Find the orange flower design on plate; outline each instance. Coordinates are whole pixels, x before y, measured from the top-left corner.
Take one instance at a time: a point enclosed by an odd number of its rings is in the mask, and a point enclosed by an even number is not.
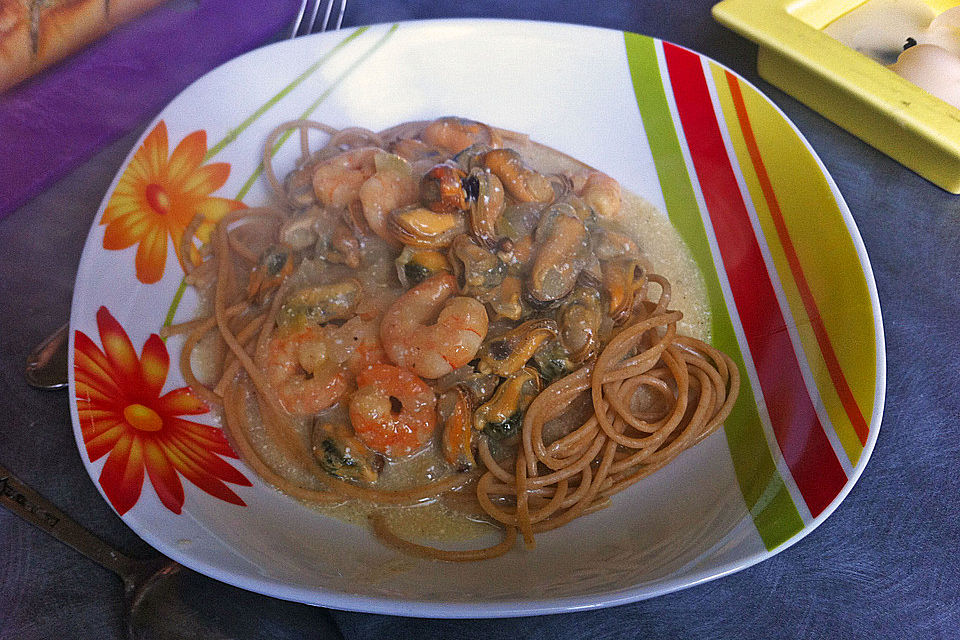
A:
[[[167,258],[168,237],[172,242],[178,259],[183,267],[187,260],[195,261],[199,258],[193,248],[188,256],[181,255],[181,242],[185,230],[197,214],[203,216],[195,235],[200,242],[207,242],[214,224],[227,213],[244,206],[241,202],[209,195],[224,185],[229,175],[230,165],[226,163],[202,164],[207,151],[205,130],[193,131],[180,142],[168,157],[167,128],[161,120],[148,135],[125,170],[110,198],[99,224],[107,226],[102,246],[109,250],[122,250],[138,243],[135,262],[137,279],[147,284],[159,281],[163,275]]]
[[[184,386],[160,396],[169,370],[169,355],[163,342],[156,333],[147,338],[139,358],[125,331],[105,307],[100,307],[96,317],[103,351],[83,332],[76,331],[74,354],[75,387],[82,435],[90,460],[95,461],[109,453],[98,481],[113,506],[121,516],[135,505],[140,496],[145,470],[161,502],[174,513],[180,513],[184,502],[184,492],[180,475],[209,494],[239,506],[247,506],[225,483],[251,487],[251,482],[220,456],[238,458],[218,428],[186,420],[179,416],[208,413],[208,407]]]

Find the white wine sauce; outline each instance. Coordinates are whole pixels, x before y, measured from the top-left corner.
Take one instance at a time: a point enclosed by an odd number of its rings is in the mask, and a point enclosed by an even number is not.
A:
[[[639,196],[623,191],[620,225],[638,244],[652,271],[666,277],[672,285],[670,308],[683,312],[678,332],[709,342],[711,321],[704,281],[689,251],[664,213]],[[464,487],[420,504],[399,506],[383,506],[352,499],[336,504],[308,504],[322,513],[364,527],[372,513],[380,513],[395,533],[404,538],[435,544],[458,544],[496,531],[476,502],[473,487],[476,477],[466,475]],[[394,262],[396,252],[377,238],[365,242],[361,267],[355,270],[320,259],[304,259],[290,278],[290,290],[310,285],[335,282],[345,277],[356,278],[361,282],[365,297],[361,305],[368,305],[381,312],[403,293]],[[434,442],[415,455],[386,461],[376,484],[377,489],[392,490],[422,485],[455,472],[440,454],[438,434]],[[260,421],[254,402],[248,397],[247,408],[251,426],[247,437],[260,457],[274,472],[305,488],[324,489],[318,468],[307,468],[301,461],[290,459],[270,437]],[[504,145],[519,151],[528,165],[543,174],[584,172],[588,167],[562,153],[511,134]],[[213,381],[223,355],[217,347],[213,333],[193,353],[192,365],[201,382]],[[291,418],[287,423],[300,439],[305,451],[309,451],[314,418]],[[319,414],[318,419],[349,424],[349,416],[343,402]],[[578,411],[569,411],[566,420],[571,423],[588,414],[592,408],[587,400]],[[545,431],[564,432],[572,426],[558,420]],[[209,312],[210,302],[208,298],[203,306]]]

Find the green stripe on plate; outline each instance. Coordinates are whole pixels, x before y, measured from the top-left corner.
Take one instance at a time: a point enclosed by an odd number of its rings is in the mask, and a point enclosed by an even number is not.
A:
[[[230,130],[226,136],[207,152],[204,161],[208,160],[232,142],[245,130],[320,68],[348,44],[366,32],[370,27],[360,27],[322,55],[282,89],[268,100],[236,127]],[[397,29],[399,25],[395,24],[372,47],[365,52],[328,86],[300,116],[301,120],[309,117],[318,106],[329,96],[338,85],[387,41]],[[165,317],[163,326],[170,326],[173,322],[178,308],[187,285],[185,276],[181,281]],[[242,200],[264,170],[262,160],[242,186],[235,199]],[[291,135],[292,129],[281,136],[271,153],[272,156]]]
[[[235,139],[261,116],[283,98],[315,72],[343,47],[351,41],[365,32],[370,27],[361,27],[339,42],[329,51],[325,53],[285,87],[269,99],[239,125],[230,130],[225,137],[208,150],[203,161],[206,162],[218,153]]]
[[[329,86],[299,115],[299,119],[307,119],[333,92],[336,88],[372,55],[382,47],[386,42],[399,28],[399,24],[393,24],[388,31],[355,61],[339,76],[330,82]],[[262,160],[252,174],[242,186],[236,197],[239,201],[243,199],[264,171],[264,165]],[[280,149],[293,133],[292,129],[283,133],[274,144],[270,152],[271,158]]]
[[[776,548],[803,528],[803,521],[777,469],[764,435],[750,382],[744,374],[743,359],[724,298],[693,186],[667,99],[654,40],[637,34],[625,33],[626,52],[638,105],[670,220],[689,248],[705,279],[711,311],[713,345],[731,355],[741,371],[741,388],[739,397],[724,427],[726,437],[739,487],[766,549]]]

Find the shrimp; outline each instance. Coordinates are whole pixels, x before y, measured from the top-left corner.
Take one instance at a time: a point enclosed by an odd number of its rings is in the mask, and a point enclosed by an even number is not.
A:
[[[375,364],[386,363],[387,359],[379,339],[379,323],[377,319],[365,320],[359,316],[355,316],[339,327],[330,330],[330,337],[333,343],[332,354],[335,359],[346,367],[348,371],[355,375]]]
[[[324,328],[314,324],[281,329],[272,337],[267,346],[265,373],[269,384],[274,390],[283,408],[293,415],[305,416],[317,413],[335,404],[347,389],[348,381],[345,371],[331,353],[332,344]]]
[[[360,189],[364,182],[372,176],[376,170],[374,159],[380,149],[373,147],[364,147],[345,151],[319,164],[314,170],[312,178],[313,189],[320,204],[326,206],[345,207],[358,198]]]
[[[486,144],[492,147],[499,147],[502,141],[498,132],[485,124],[471,120],[453,117],[444,117],[433,121],[425,128],[421,136],[422,140],[429,145],[445,150],[455,155],[470,146],[479,143]]]
[[[458,290],[456,277],[448,273],[441,273],[431,277],[401,295],[387,310],[381,323],[381,340],[388,357],[397,365],[410,368],[423,378],[436,379],[466,364],[474,358],[487,333],[488,319],[484,305],[474,298],[454,296]]]
[[[358,194],[362,207],[363,215],[372,232],[393,246],[400,247],[400,242],[388,232],[386,226],[387,214],[394,209],[417,203],[419,195],[419,183],[413,175],[407,162],[398,156],[382,152],[375,155],[376,171],[360,186]]]
[[[578,193],[586,204],[602,219],[615,219],[619,217],[621,206],[621,187],[617,181],[604,173],[595,170],[588,175],[584,184]]]
[[[351,398],[349,406],[350,419],[356,435],[369,449],[389,457],[402,457],[412,454],[424,447],[433,437],[436,425],[436,399],[431,387],[411,371],[388,364],[377,364],[361,372],[357,377],[358,388]]]

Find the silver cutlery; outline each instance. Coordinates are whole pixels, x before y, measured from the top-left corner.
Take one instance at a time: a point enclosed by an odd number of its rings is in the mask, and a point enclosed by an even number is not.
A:
[[[297,638],[309,630],[313,637],[340,637],[331,623],[324,620],[322,610],[272,599],[260,599],[254,604],[245,601],[259,597],[219,583],[210,582],[162,554],[146,560],[134,559],[115,549],[80,525],[50,501],[21,481],[0,464],[0,505],[119,576],[123,582],[126,632],[131,639],[160,638],[195,638],[260,637],[258,629],[236,629],[238,616],[231,617],[225,610],[239,611],[243,606],[268,607],[260,613],[261,618],[282,621]],[[28,356],[24,373],[28,384],[39,389],[62,389],[68,385],[68,324],[64,324],[38,344]],[[290,38],[341,27],[347,0],[303,0],[290,31]],[[209,589],[231,592],[209,602]],[[196,607],[207,605],[207,611],[196,612]],[[321,2],[324,7],[319,25]],[[339,4],[335,16],[332,10]]]
[[[64,324],[35,347],[28,356],[24,374],[28,383],[35,388],[51,390],[66,388],[68,382],[67,361],[68,332],[69,324]]]

